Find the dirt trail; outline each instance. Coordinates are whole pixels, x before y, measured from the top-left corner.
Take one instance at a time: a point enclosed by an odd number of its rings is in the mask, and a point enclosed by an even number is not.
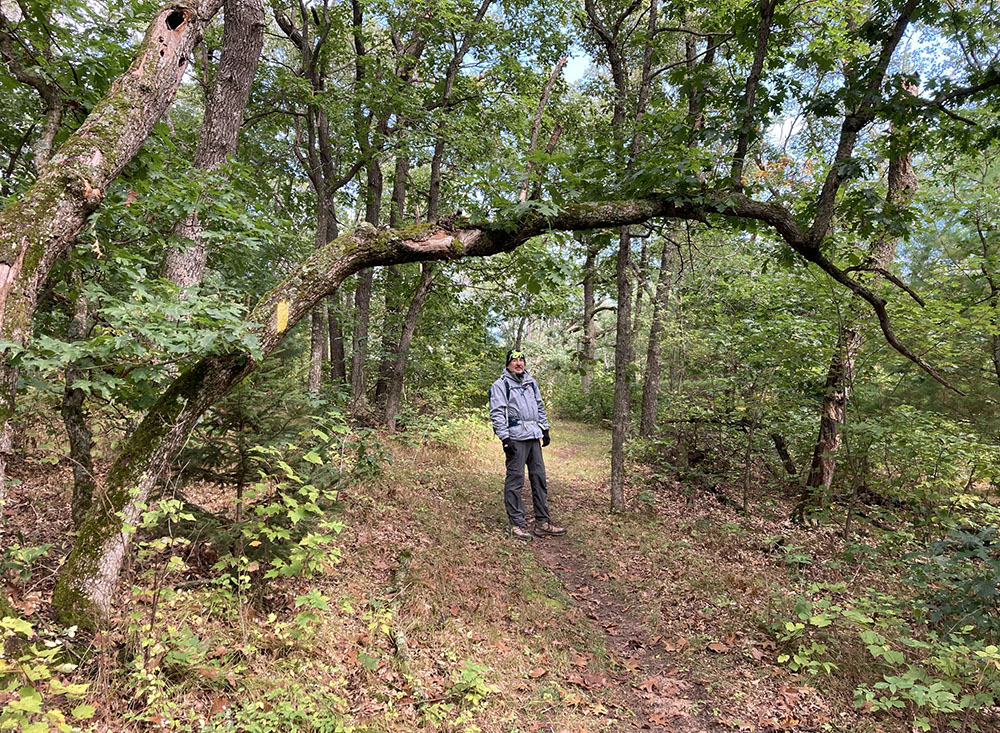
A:
[[[685,733],[722,730],[700,710],[699,700],[706,698],[704,689],[678,671],[667,652],[640,617],[631,610],[629,599],[611,587],[612,578],[592,568],[583,554],[574,548],[573,533],[586,531],[586,526],[569,526],[569,535],[562,538],[537,538],[529,544],[538,562],[558,578],[575,604],[603,638],[615,672],[610,680],[587,680],[584,674],[580,678],[584,686],[606,685],[616,701],[623,719],[621,730],[643,730]],[[570,489],[564,479],[578,462],[593,451],[568,442],[558,450],[547,450],[545,455],[550,495],[563,505],[553,508],[554,516],[569,513],[570,505],[594,502],[603,488],[594,477],[581,474]],[[526,479],[522,496],[531,517],[531,491]]]
[[[717,726],[699,716],[697,702],[703,695],[699,685],[683,678],[643,623],[630,612],[625,602],[608,592],[607,583],[600,574],[588,568],[584,560],[564,538],[546,538],[533,540],[531,547],[538,561],[558,577],[577,605],[605,640],[605,646],[619,672],[607,682],[623,710],[630,711],[632,719],[625,729],[633,729],[687,733],[717,730]]]

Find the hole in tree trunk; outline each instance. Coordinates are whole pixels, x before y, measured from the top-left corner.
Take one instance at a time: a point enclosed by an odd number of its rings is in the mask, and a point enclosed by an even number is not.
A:
[[[184,23],[185,19],[184,13],[178,9],[169,14],[166,20],[166,24],[169,30],[173,31],[180,27]]]

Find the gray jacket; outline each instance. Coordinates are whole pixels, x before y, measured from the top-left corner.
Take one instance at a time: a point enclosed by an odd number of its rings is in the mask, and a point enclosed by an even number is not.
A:
[[[526,371],[519,382],[513,374],[505,368],[490,390],[490,416],[494,431],[501,440],[508,438],[512,440],[524,441],[542,438],[542,430],[549,430],[549,425],[537,383]]]

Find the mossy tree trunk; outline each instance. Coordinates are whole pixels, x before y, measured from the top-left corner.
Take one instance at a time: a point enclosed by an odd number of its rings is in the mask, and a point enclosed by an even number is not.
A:
[[[106,96],[98,103],[78,130],[57,150],[28,190],[0,213],[0,340],[15,345],[1,353],[0,370],[0,512],[2,507],[7,458],[11,450],[11,418],[14,410],[19,352],[30,340],[38,293],[47,280],[53,263],[71,246],[89,214],[100,204],[110,183],[132,159],[172,101],[187,65],[188,57],[207,23],[221,4],[221,0],[205,0],[200,4],[171,3],[156,14],[128,70],[113,82]]]

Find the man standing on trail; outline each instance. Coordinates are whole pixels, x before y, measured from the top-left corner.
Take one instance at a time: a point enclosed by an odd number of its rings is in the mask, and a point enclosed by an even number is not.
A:
[[[566,534],[566,529],[552,524],[549,517],[545,469],[541,448],[550,444],[549,425],[537,383],[525,370],[525,357],[522,351],[512,350],[507,353],[506,366],[500,377],[490,388],[490,415],[493,429],[502,443],[506,459],[506,475],[504,489],[504,501],[510,524],[511,537],[524,541],[532,541],[532,534],[527,527],[521,492],[524,481],[524,471],[527,466],[531,488],[534,513],[533,533],[537,536],[560,536]]]

